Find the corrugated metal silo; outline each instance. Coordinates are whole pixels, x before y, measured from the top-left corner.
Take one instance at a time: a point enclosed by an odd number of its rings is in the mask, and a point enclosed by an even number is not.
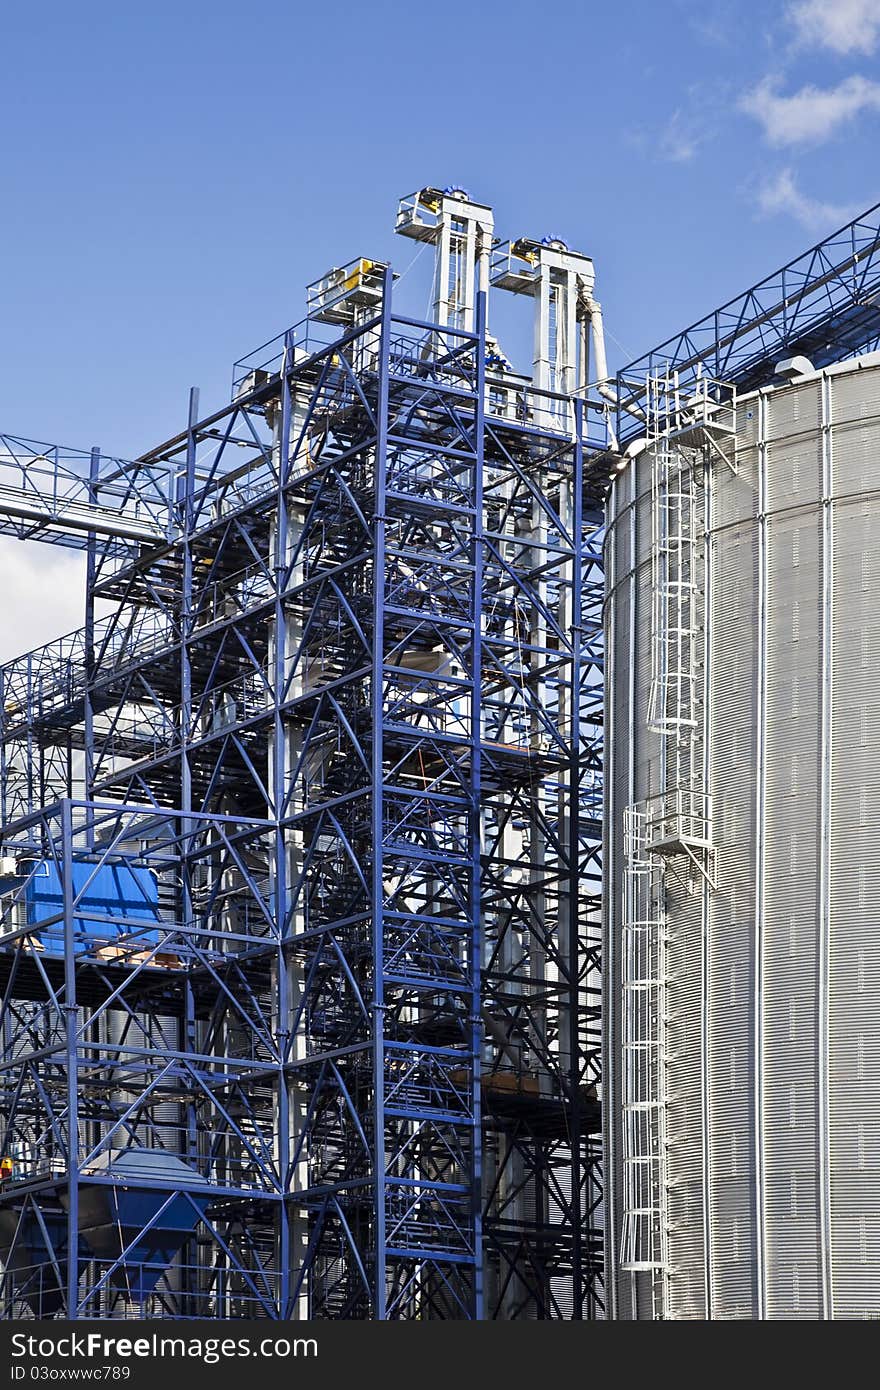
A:
[[[606,1066],[610,1274],[617,1316],[627,1318],[880,1317],[880,827],[880,469],[880,355],[873,354],[734,401],[708,382],[701,401],[679,401],[674,382],[657,383],[646,448],[618,474],[612,487],[607,544],[609,697]]]

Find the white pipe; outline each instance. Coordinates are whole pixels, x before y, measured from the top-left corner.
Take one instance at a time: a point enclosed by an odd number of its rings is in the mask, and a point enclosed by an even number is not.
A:
[[[593,355],[596,379],[595,386],[599,394],[605,399],[617,406],[621,404],[617,392],[610,386],[605,345],[603,321],[601,305],[591,297],[585,299],[585,309],[590,322]],[[642,421],[646,418],[644,411],[631,404],[621,406],[627,413]]]
[[[601,304],[590,296],[585,299],[585,309],[590,322],[592,345],[592,354],[595,367],[596,380],[600,390],[603,386],[607,387],[608,373]],[[616,402],[616,392],[612,394]]]

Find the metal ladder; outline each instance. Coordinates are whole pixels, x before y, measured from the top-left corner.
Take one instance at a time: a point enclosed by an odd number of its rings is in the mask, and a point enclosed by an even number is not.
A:
[[[735,445],[736,403],[734,390],[704,377],[689,385],[685,399],[676,374],[660,373],[648,380],[646,429],[651,470],[651,674],[646,723],[660,735],[660,792],[625,809],[621,988],[622,996],[623,1206],[621,1268],[650,1275],[650,1293],[656,1316],[664,1316],[669,1275],[666,1154],[675,1137],[667,1133],[667,1050],[669,925],[666,918],[667,875],[715,888],[712,809],[703,771],[704,740],[705,576],[702,531],[706,481],[711,463],[719,459],[736,471],[726,450],[730,441]]]
[[[623,998],[622,1041],[623,1186],[624,1192],[621,1255],[621,1267],[628,1271],[661,1271],[666,1268],[664,1152],[665,1148],[665,956],[662,868],[648,847],[649,813],[646,802],[624,811],[624,902],[621,981]]]
[[[651,564],[652,600],[651,644],[651,679],[648,714],[649,727],[670,733],[697,726],[697,697],[696,626],[697,525],[699,506],[697,470],[693,458],[661,439],[651,450],[651,507],[652,529]]]
[[[711,804],[703,772],[704,714],[702,690],[705,653],[704,607],[705,563],[702,535],[706,482],[711,464],[719,458],[735,471],[735,464],[725,451],[728,441],[735,442],[736,402],[734,389],[704,377],[689,385],[684,398],[676,373],[661,373],[648,380],[647,436],[651,470],[651,680],[648,705],[648,725],[661,735],[661,792],[650,807],[648,842],[654,854],[668,861],[683,855],[713,887]]]

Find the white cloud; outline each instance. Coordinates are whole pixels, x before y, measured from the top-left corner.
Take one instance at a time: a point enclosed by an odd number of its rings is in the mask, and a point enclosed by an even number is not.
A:
[[[708,82],[700,79],[684,87],[679,91],[679,102],[663,125],[645,132],[646,146],[654,151],[659,158],[674,163],[688,163],[716,137],[720,116],[728,114],[732,97],[730,85],[725,81]]]
[[[680,17],[699,41],[715,47],[727,47],[737,36],[737,8],[727,0],[702,0],[696,7],[691,0],[676,0],[676,6],[680,13]]]
[[[687,120],[680,109],[676,109],[659,134],[659,152],[664,159],[677,163],[688,162],[694,157],[702,141],[701,135],[694,124]]]
[[[874,51],[880,39],[880,0],[795,0],[786,13],[795,28],[797,42],[805,46],[818,46],[842,54],[857,52],[869,54]]]
[[[783,169],[772,179],[768,181],[758,190],[757,201],[760,212],[766,216],[780,214],[790,215],[809,231],[817,233],[831,231],[857,215],[858,209],[814,199],[801,192],[790,169]]]
[[[84,620],[85,592],[85,562],[82,553],[44,544],[24,543],[3,537],[0,541],[0,593],[4,596],[3,615],[0,621],[0,661],[6,661],[82,626]]]
[[[818,143],[828,138],[840,127],[864,111],[880,109],[880,84],[854,74],[840,82],[836,87],[824,89],[809,85],[790,95],[779,95],[775,78],[765,78],[741,99],[740,107],[759,122],[769,143],[775,146]]]

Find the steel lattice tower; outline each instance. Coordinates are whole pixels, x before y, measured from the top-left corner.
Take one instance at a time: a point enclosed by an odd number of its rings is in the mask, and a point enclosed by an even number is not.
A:
[[[557,371],[564,345],[544,335],[535,381],[511,374],[486,330],[491,214],[460,196],[423,191],[402,219],[438,247],[434,318],[426,323],[397,312],[390,268],[363,259],[311,287],[310,318],[240,366],[231,405],[201,420],[195,395],[184,432],[132,465],[94,453],[80,460],[11,440],[8,454],[51,481],[4,529],[87,548],[88,592],[85,629],[3,667],[3,859],[0,869],[3,1150],[13,1169],[0,1188],[1,1295],[6,1316],[420,1318],[582,1318],[601,1314],[601,1203],[596,1085],[599,1078],[598,927],[601,773],[601,498],[584,462],[600,441],[604,418]],[[513,248],[492,283],[532,294],[557,326],[574,290],[557,243],[544,253]]]

